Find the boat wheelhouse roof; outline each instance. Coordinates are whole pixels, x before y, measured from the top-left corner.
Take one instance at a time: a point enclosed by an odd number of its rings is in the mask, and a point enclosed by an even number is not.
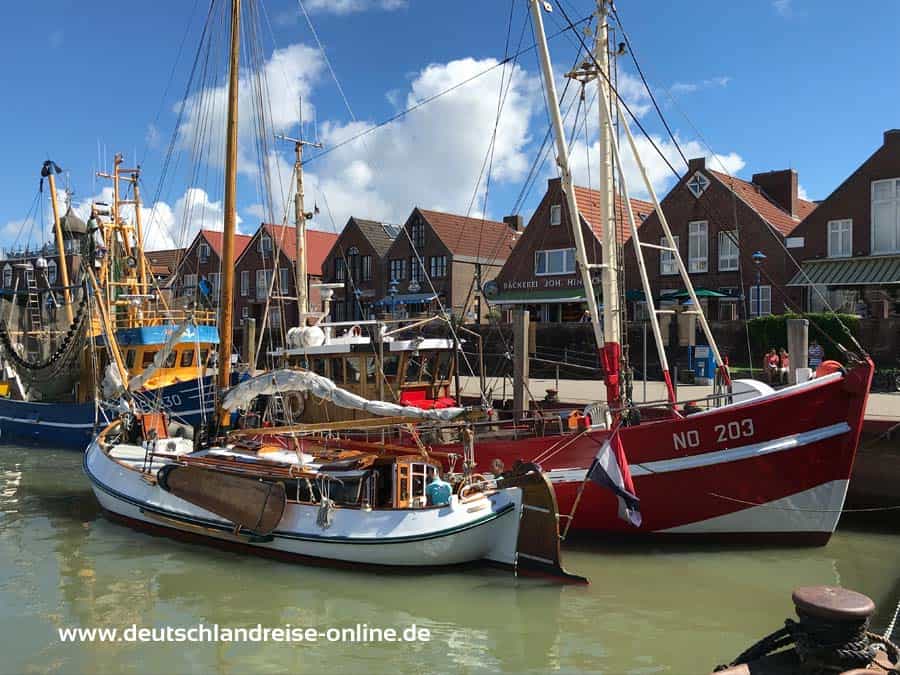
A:
[[[178,327],[175,323],[158,326],[147,326],[125,329],[121,329],[116,332],[116,338],[120,347],[127,347],[149,345],[163,345]],[[192,343],[219,344],[219,336],[215,326],[202,325],[200,326],[189,326],[180,338],[179,343]],[[102,335],[99,339],[102,341]]]
[[[269,351],[270,356],[294,356],[298,355],[321,356],[336,354],[347,354],[357,352],[371,352],[373,344],[371,339],[367,336],[342,336],[331,340],[322,345],[299,348],[285,348]],[[453,340],[441,338],[412,339],[387,339],[384,343],[385,350],[391,352],[453,350]]]

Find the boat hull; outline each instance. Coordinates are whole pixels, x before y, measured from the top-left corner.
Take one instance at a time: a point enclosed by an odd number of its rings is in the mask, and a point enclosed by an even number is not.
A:
[[[619,433],[629,463],[637,495],[641,501],[642,525],[636,528],[619,518],[617,499],[610,492],[590,482],[586,484],[572,523],[573,531],[627,536],[688,536],[739,541],[786,539],[793,543],[824,544],[837,527],[857,449],[872,369],[870,362],[843,374],[836,374],[751,400],[678,419],[659,420],[621,429]],[[533,438],[510,442],[476,442],[476,457],[480,468],[487,471],[495,458],[510,466],[517,458],[539,463],[554,485],[561,514],[570,514],[593,458],[610,433],[605,430],[591,430],[579,436]]]
[[[318,506],[289,502],[277,527],[268,537],[255,537],[242,531],[236,534],[234,524],[146,481],[139,472],[123,466],[105,454],[96,441],[86,451],[83,465],[101,507],[115,518],[166,534],[184,535],[210,543],[250,550],[263,555],[309,559],[330,563],[395,567],[439,567],[482,561],[515,566],[519,519],[522,508],[522,492],[517,488],[502,490],[463,504],[454,496],[449,506],[412,510],[385,510],[335,509],[330,527],[324,529],[317,524]]]
[[[102,415],[97,417],[94,403],[58,403],[32,402],[0,398],[0,441],[5,443],[38,444],[52,448],[83,450],[106,423]],[[196,380],[182,381],[141,395],[141,399],[159,400],[172,418],[193,425],[199,424],[204,415],[214,413],[214,383],[212,377],[205,377],[201,383]]]

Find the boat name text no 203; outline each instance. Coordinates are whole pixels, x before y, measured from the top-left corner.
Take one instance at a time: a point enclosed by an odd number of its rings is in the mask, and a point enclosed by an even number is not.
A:
[[[713,427],[716,435],[716,443],[723,443],[728,441],[751,437],[756,433],[752,419],[747,418],[733,421],[724,424],[718,424]],[[701,444],[699,430],[690,430],[685,432],[673,433],[674,449],[679,450],[690,448],[698,448]]]

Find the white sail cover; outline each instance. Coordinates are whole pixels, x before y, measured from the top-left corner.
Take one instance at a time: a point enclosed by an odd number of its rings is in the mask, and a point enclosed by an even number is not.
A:
[[[252,400],[258,396],[301,391],[309,392],[320,398],[331,401],[340,407],[361,410],[380,416],[398,416],[437,421],[450,421],[465,412],[464,408],[457,407],[428,410],[381,401],[369,400],[339,387],[329,379],[309,371],[281,369],[246,380],[229,390],[225,397],[222,405],[225,410],[247,409]]]

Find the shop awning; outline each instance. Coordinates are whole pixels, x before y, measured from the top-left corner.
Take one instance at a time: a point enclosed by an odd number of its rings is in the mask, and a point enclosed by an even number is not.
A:
[[[803,262],[800,270],[789,282],[789,286],[829,285],[836,286],[900,284],[900,256],[873,256],[875,257],[838,259],[812,260]]]
[[[530,290],[511,291],[500,293],[495,297],[489,299],[489,303],[499,305],[528,304],[541,304],[546,303],[555,304],[585,302],[586,298],[583,288],[575,288],[571,289],[552,289]]]
[[[394,296],[387,296],[372,305],[379,306],[386,306],[388,307],[403,304],[407,305],[412,304],[428,302],[435,300],[438,296],[433,293],[412,293],[408,294],[398,294]]]
[[[729,297],[727,293],[726,293],[704,288],[696,288],[695,293],[698,298],[722,298]],[[685,289],[677,291],[666,291],[662,292],[660,299],[665,300],[683,299],[690,298],[690,293]]]

